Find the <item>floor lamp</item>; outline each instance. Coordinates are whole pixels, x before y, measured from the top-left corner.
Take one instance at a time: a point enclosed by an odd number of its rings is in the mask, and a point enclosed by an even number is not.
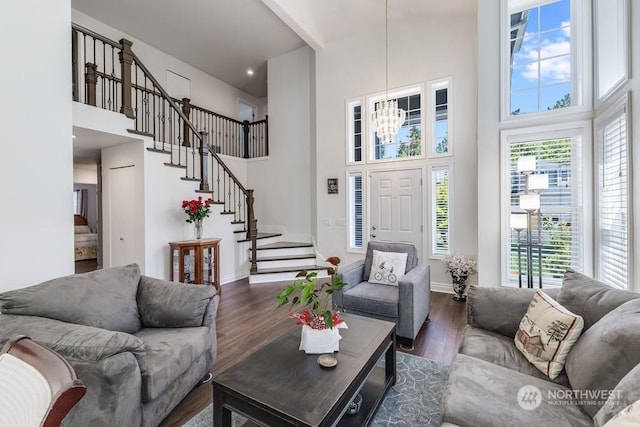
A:
[[[533,264],[534,250],[537,249],[538,271],[538,280],[539,288],[542,288],[542,237],[541,230],[542,226],[540,204],[540,194],[544,189],[548,188],[548,176],[545,174],[534,174],[536,167],[536,158],[532,156],[526,156],[518,159],[518,172],[525,177],[525,192],[519,196],[519,208],[525,212],[511,214],[511,226],[517,233],[518,250],[517,251],[518,257],[519,287],[522,287],[522,276],[521,247],[525,248],[527,282],[527,288],[533,288],[534,277],[533,268]],[[535,212],[537,223],[537,236],[533,236],[532,218]],[[526,231],[524,240],[521,239],[521,231]]]

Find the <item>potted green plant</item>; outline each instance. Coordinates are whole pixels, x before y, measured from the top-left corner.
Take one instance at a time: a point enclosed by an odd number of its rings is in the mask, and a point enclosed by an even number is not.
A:
[[[292,308],[299,306],[303,309],[291,315],[302,327],[300,350],[304,350],[309,354],[329,353],[338,350],[340,337],[338,329],[347,327],[339,312],[332,307],[332,294],[342,289],[345,285],[338,273],[338,266],[341,260],[337,257],[330,257],[325,261],[332,265],[328,269],[329,277],[319,277],[317,272],[308,272],[304,270],[298,273],[294,282],[285,286],[277,298],[278,308],[288,305]]]

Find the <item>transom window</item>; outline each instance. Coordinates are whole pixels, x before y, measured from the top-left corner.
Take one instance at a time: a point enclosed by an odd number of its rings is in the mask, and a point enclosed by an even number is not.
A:
[[[423,142],[422,91],[422,87],[416,87],[408,89],[402,90],[389,93],[389,99],[397,99],[398,107],[406,111],[406,119],[398,133],[391,143],[383,144],[372,129],[371,134],[372,148],[370,156],[370,160],[386,160],[406,158],[421,156],[423,153]],[[369,98],[370,112],[374,112],[377,104],[384,99],[384,95]]]
[[[509,0],[510,35],[509,40],[509,116],[538,112],[569,107],[575,104],[573,95],[572,74],[574,61],[571,18],[571,1],[567,0],[523,2],[522,0]]]

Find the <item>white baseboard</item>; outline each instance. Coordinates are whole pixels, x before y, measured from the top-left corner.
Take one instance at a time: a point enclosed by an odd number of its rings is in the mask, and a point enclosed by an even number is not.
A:
[[[431,285],[431,291],[436,292],[443,293],[454,294],[452,286],[452,284],[448,283],[449,284],[440,283],[436,283],[432,282]]]

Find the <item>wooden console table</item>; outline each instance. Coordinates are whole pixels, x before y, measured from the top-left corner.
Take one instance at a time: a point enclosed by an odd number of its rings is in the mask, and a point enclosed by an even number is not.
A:
[[[219,253],[219,242],[222,240],[218,238],[204,238],[197,240],[191,240],[174,242],[170,242],[170,262],[171,266],[170,277],[171,281],[195,284],[213,285],[220,292]]]

